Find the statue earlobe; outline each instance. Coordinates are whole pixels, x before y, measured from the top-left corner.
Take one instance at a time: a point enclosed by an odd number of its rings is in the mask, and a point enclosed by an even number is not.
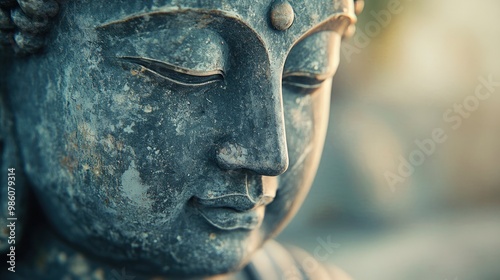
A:
[[[356,15],[362,14],[360,13],[363,11],[365,4],[364,0],[354,0],[355,10]]]
[[[13,131],[13,120],[4,99],[4,95],[0,91],[0,252],[7,252],[13,246],[17,247],[19,243],[26,220],[26,214],[28,207],[28,190],[27,192],[25,177],[23,173],[19,152]]]

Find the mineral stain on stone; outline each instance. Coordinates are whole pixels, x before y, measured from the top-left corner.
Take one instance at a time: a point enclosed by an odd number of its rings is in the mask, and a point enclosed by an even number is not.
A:
[[[150,199],[147,196],[147,192],[150,186],[144,185],[141,181],[140,174],[135,165],[135,161],[132,161],[128,169],[122,174],[121,179],[122,189],[126,197],[130,199],[133,203],[141,207],[150,208],[152,203]]]

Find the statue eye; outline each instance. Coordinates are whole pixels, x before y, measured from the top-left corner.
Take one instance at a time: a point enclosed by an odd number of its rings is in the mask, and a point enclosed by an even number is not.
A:
[[[186,86],[201,86],[225,80],[224,79],[224,73],[222,70],[204,71],[199,71],[187,69],[149,58],[128,56],[121,56],[120,59],[144,67],[149,72],[169,81]]]
[[[283,76],[282,83],[285,85],[304,90],[313,90],[319,88],[327,78],[327,75],[320,75],[309,73],[305,73],[301,72],[299,73],[285,73]]]
[[[306,94],[312,94],[334,76],[338,66],[340,49],[339,51],[341,37],[339,33],[331,31],[321,31],[310,35],[304,38],[295,45],[290,51],[284,66],[282,82],[284,86],[290,87],[290,89]]]

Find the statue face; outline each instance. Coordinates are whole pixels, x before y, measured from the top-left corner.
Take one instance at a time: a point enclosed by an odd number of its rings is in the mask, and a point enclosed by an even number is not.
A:
[[[269,17],[273,8],[267,1],[182,1],[148,4],[143,1],[113,1],[102,11],[102,1],[78,1],[64,4],[61,16],[49,38],[45,54],[15,62],[10,89],[26,170],[46,214],[61,235],[81,249],[122,265],[155,274],[176,275],[212,275],[240,269],[264,242],[278,232],[296,211],[304,198],[315,174],[324,140],[329,110],[331,81],[337,67],[340,39],[349,22],[346,16],[337,16],[348,8],[343,1],[290,1],[296,13],[293,25],[283,32],[274,28]]]

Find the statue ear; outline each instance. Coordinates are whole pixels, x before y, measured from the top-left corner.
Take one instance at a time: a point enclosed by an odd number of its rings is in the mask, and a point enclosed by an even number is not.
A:
[[[354,13],[357,17],[363,11],[365,3],[364,0],[353,0],[354,6]],[[356,29],[356,25],[355,25],[356,20],[354,20],[355,22],[351,23],[351,24],[347,29],[344,34],[344,38],[348,38],[352,37],[355,33]]]
[[[358,15],[363,11],[365,3],[364,0],[354,0],[355,10],[356,15]]]
[[[23,173],[19,151],[15,140],[13,119],[5,101],[5,95],[0,87],[0,251],[2,254],[12,246],[17,246],[25,223],[28,206],[28,192],[26,186],[26,179]]]

